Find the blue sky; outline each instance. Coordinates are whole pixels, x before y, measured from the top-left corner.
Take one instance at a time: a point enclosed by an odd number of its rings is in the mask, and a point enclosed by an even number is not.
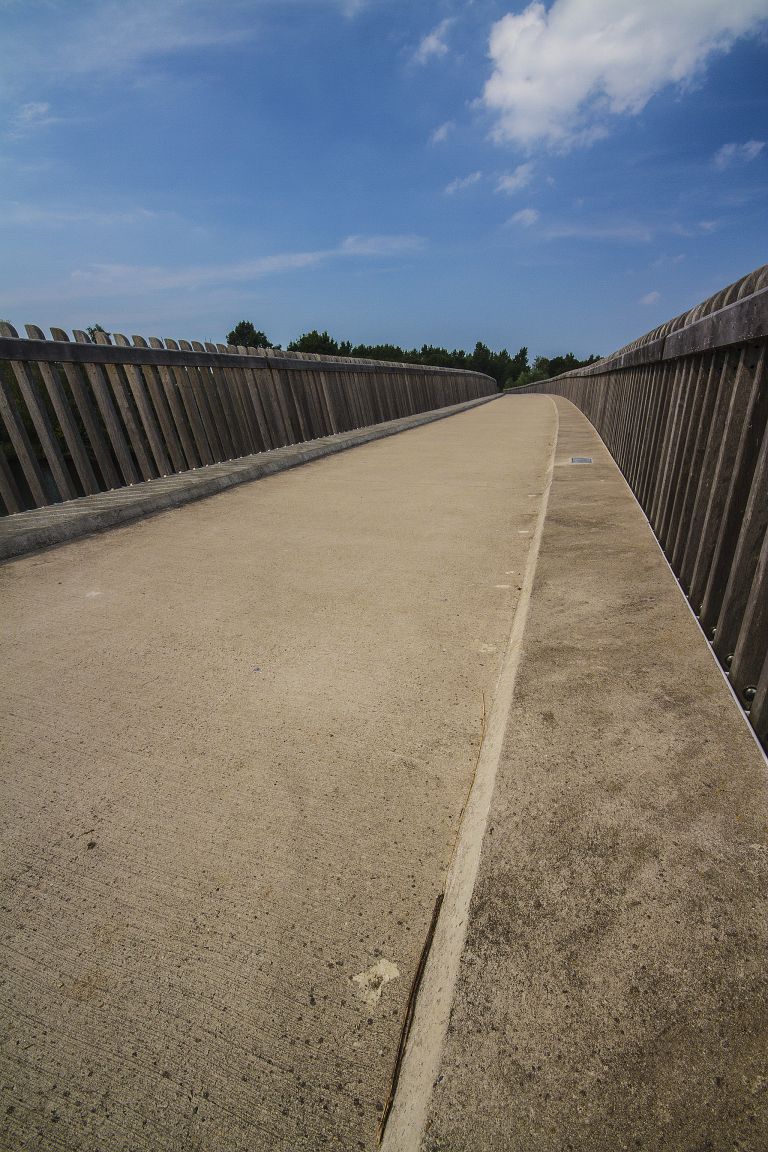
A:
[[[473,0],[0,0],[0,315],[17,325],[82,327],[95,322],[124,333],[221,340],[239,319],[248,319],[282,344],[314,326],[355,342],[472,347],[476,340],[538,354],[610,352],[768,260],[766,205],[768,197],[768,0],[562,0],[532,4]]]

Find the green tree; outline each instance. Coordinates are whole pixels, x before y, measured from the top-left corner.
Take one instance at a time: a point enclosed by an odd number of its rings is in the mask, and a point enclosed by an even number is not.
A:
[[[325,330],[321,333],[316,330],[312,330],[289,343],[287,348],[291,351],[332,355],[340,355],[338,342],[330,336]]]
[[[239,322],[227,336],[227,343],[232,345],[239,346],[259,348],[273,347],[264,332],[257,330],[251,322],[243,320]]]
[[[490,375],[492,366],[493,354],[490,349],[482,342],[478,341],[470,358],[470,365],[472,370]]]
[[[511,359],[508,371],[505,380],[505,386],[509,387],[518,381],[521,375],[529,371],[528,348],[523,345]]]
[[[389,344],[370,345],[360,344],[351,348],[349,355],[359,358],[386,361],[403,362],[405,355],[401,347]]]
[[[571,353],[550,358],[542,356],[536,357],[532,367],[522,372],[514,382],[514,386],[520,387],[543,380],[552,378],[562,373],[586,366],[595,362],[601,358],[595,354],[584,360],[580,360]]]

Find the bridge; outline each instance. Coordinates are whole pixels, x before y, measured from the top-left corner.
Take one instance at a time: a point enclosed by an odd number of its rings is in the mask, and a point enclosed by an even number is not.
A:
[[[763,1149],[768,1142],[765,879],[768,506],[768,269],[763,268],[599,364],[507,396],[478,374],[144,339],[1,331],[3,448],[0,458],[3,660],[1,1148],[88,1150],[424,1149]]]

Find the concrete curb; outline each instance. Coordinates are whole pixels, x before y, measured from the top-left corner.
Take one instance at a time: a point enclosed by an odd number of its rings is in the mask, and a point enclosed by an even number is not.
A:
[[[226,489],[317,460],[333,454],[455,415],[499,398],[498,394],[318,439],[191,470],[143,483],[5,517],[0,523],[0,561],[64,543],[222,492]]]

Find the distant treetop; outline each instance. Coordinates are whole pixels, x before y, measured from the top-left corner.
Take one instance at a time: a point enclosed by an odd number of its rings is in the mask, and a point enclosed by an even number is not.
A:
[[[341,345],[324,330],[321,334],[318,330],[313,330],[288,343],[287,350],[293,351],[331,355],[349,355],[351,347],[348,342],[343,341]]]
[[[350,341],[338,341],[325,330],[321,332],[315,329],[305,333],[287,345],[288,350],[315,354],[347,356],[358,358],[450,367],[481,372],[493,377],[500,388],[520,386],[593,362],[599,357],[591,356],[587,361],[580,361],[571,353],[549,359],[539,356],[535,360],[532,368],[529,363],[527,346],[521,347],[514,356],[504,348],[497,353],[479,340],[471,353],[458,349],[452,350],[425,344],[418,348],[406,350],[394,344],[352,345]],[[228,336],[228,342],[232,344],[259,347],[271,346],[264,333],[256,331],[250,322],[241,321]]]
[[[251,322],[242,319],[227,336],[227,343],[237,346],[264,348],[273,346],[264,332],[257,330]]]

